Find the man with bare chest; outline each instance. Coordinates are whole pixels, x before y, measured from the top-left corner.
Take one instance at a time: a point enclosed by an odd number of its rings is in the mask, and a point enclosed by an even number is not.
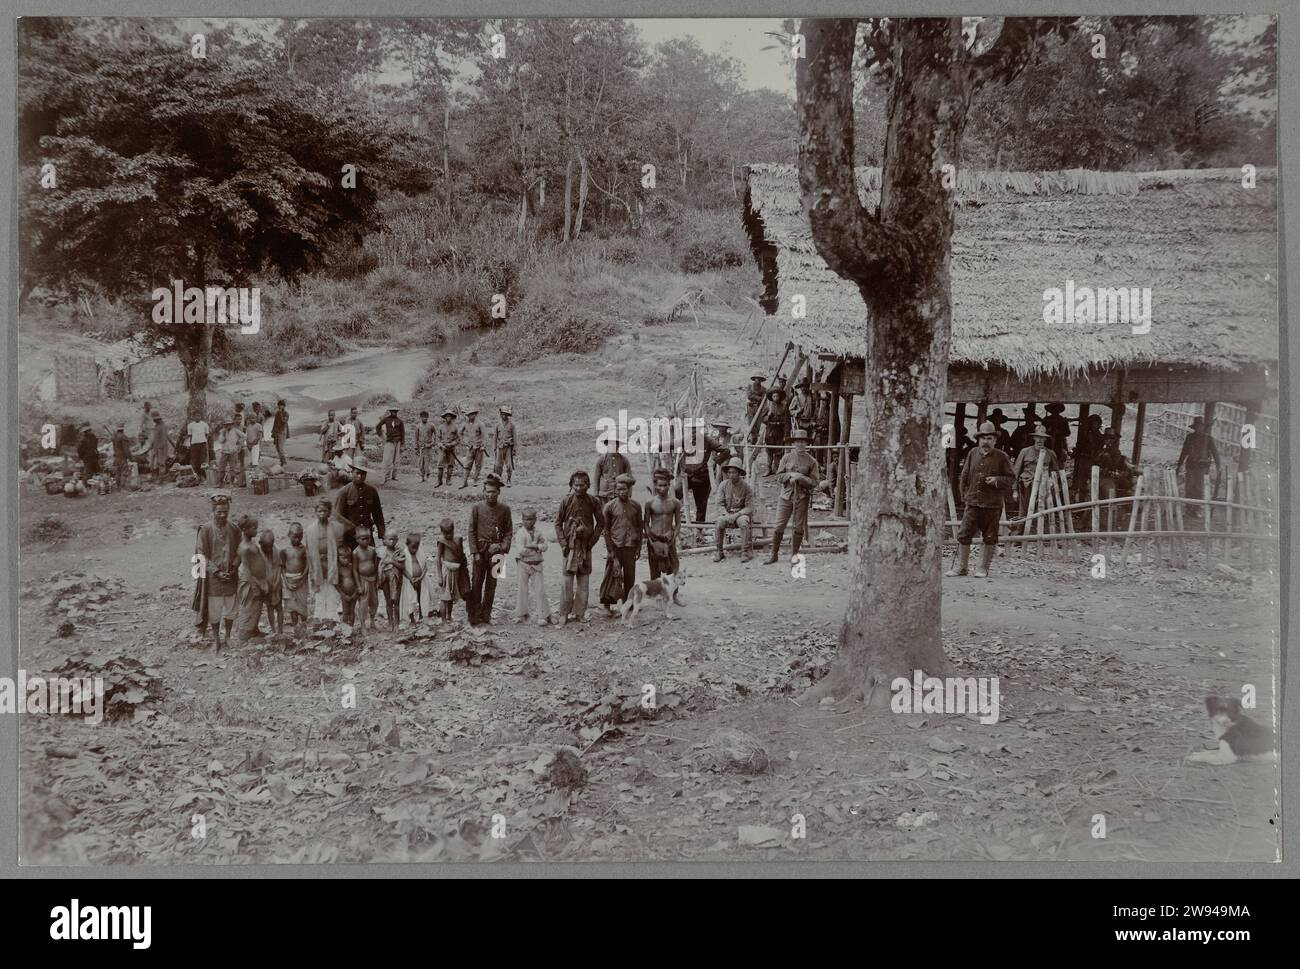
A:
[[[653,471],[654,496],[644,505],[644,525],[647,537],[648,559],[651,580],[662,574],[676,575],[679,566],[677,542],[682,516],[682,502],[668,494],[673,474],[663,467]]]

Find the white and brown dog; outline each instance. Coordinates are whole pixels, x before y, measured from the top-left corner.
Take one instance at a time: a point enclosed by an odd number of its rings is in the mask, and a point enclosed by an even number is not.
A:
[[[1188,755],[1186,761],[1220,765],[1232,764],[1240,761],[1265,760],[1276,760],[1276,750],[1272,733],[1245,715],[1239,699],[1210,696],[1205,699],[1206,711],[1210,719],[1212,728],[1219,745],[1217,750],[1199,750]]]
[[[663,602],[666,617],[671,618],[671,606],[674,602],[680,606],[684,605],[678,595],[685,588],[686,578],[685,569],[680,567],[675,574],[662,574],[658,578],[639,581],[631,589],[626,600],[620,608],[623,624],[629,626],[649,598],[656,598]]]

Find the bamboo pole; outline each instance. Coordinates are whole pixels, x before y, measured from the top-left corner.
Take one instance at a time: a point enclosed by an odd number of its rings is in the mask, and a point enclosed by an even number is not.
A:
[[[1073,513],[1067,509],[1062,512],[1067,559],[1073,558],[1075,551],[1073,535],[1074,531],[1072,517]],[[1068,481],[1064,470],[1057,470],[1061,490],[1064,497],[1063,507],[1070,505]]]
[[[1026,529],[1031,528],[1034,520],[1040,486],[1041,475],[1046,461],[1046,450],[1041,450],[1038,456],[1026,514]],[[1041,536],[1043,527],[1040,519],[1037,524],[1039,533]],[[1040,560],[1042,556],[1042,547],[1040,542],[1038,549]]]
[[[1205,550],[1205,564],[1208,569],[1213,569],[1214,565],[1213,540],[1209,537],[1212,531],[1213,507],[1211,506],[1206,508],[1203,518],[1206,537],[1204,546]],[[1207,488],[1209,479],[1207,474],[1206,478]]]
[[[1183,508],[1179,500],[1176,477],[1170,469],[1166,468],[1164,473],[1168,491],[1171,498],[1167,510],[1172,520],[1172,527],[1178,530],[1186,531],[1186,525],[1183,514]],[[1186,537],[1176,539],[1179,567],[1186,568],[1188,560],[1188,545]]]
[[[1100,507],[1097,503],[1099,496],[1099,467],[1093,463],[1090,470],[1089,491],[1091,508],[1090,509],[1091,529],[1094,535],[1100,531]],[[1093,543],[1093,553],[1097,554],[1101,550],[1099,540],[1094,538]]]
[[[1235,495],[1235,482],[1236,474],[1229,472],[1227,476],[1227,491],[1226,495],[1228,506],[1226,510],[1226,530],[1230,535],[1234,529],[1233,502]],[[1222,548],[1223,558],[1227,563],[1231,564],[1233,560],[1234,543],[1229,539],[1224,544]]]
[[[1133,508],[1126,537],[1121,550],[1121,558],[1127,563],[1128,550],[1136,528],[1142,493],[1145,480],[1143,475],[1139,475],[1136,483],[1132,500]]]

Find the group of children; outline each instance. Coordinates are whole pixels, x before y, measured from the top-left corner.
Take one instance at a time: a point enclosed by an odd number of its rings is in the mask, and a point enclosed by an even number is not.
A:
[[[273,634],[283,634],[286,614],[293,634],[301,637],[309,619],[338,620],[363,629],[378,629],[381,597],[388,630],[395,632],[404,621],[414,623],[435,617],[449,622],[456,602],[464,603],[469,621],[476,621],[476,610],[471,603],[470,562],[452,519],[443,518],[433,554],[422,551],[423,537],[419,531],[408,532],[401,546],[396,535],[388,535],[377,548],[370,530],[356,529],[353,543],[335,540],[333,531],[315,531],[311,537],[325,540],[306,543],[304,525],[294,521],[288,528],[288,546],[277,548],[272,529],[260,529],[257,518],[246,514],[236,523],[242,539],[238,551],[239,573],[234,622],[239,640],[256,638],[263,607]],[[542,557],[547,544],[536,525],[536,513],[527,509],[514,541],[515,560],[519,569],[519,595],[516,622],[531,618],[542,626],[552,621],[542,578]],[[327,519],[332,508],[326,499],[317,503],[318,521]],[[314,609],[309,600],[309,591],[315,595]],[[313,554],[321,559],[313,570]]]

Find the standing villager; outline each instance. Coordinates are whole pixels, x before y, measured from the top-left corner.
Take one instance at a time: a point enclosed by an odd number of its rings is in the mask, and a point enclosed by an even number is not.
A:
[[[283,470],[287,467],[286,457],[284,447],[285,441],[290,437],[289,414],[286,408],[286,401],[282,399],[277,402],[277,407],[272,420],[272,438],[277,455],[277,460]]]
[[[351,407],[348,418],[341,425],[341,436],[340,443],[345,459],[350,460],[358,455],[364,453],[365,425],[359,416],[358,407]]]
[[[235,631],[238,641],[243,642],[255,637],[261,613],[270,592],[270,566],[258,541],[258,520],[250,516],[244,516],[240,519],[239,528],[243,539],[239,547],[239,565],[237,578]]]
[[[746,396],[746,431],[748,443],[757,444],[762,422],[761,416],[765,406],[767,391],[764,385],[765,378],[761,374],[751,376],[751,383]]]
[[[401,590],[400,609],[402,617],[416,623],[435,616],[438,609],[438,587],[437,575],[427,552],[421,550],[422,533],[410,531],[407,535],[401,565],[402,583]]]
[[[301,632],[309,615],[309,567],[306,548],[303,543],[304,531],[300,522],[291,522],[288,530],[289,546],[279,552],[279,561],[282,590],[282,611],[287,611],[295,633]]]
[[[389,407],[387,416],[378,424],[376,430],[383,442],[383,479],[381,484],[385,484],[390,480],[397,482],[398,463],[401,449],[405,442],[405,426],[399,415],[399,407]]]
[[[705,522],[708,501],[712,488],[710,461],[714,451],[719,447],[719,440],[705,430],[692,441],[692,450],[686,454],[683,467],[688,487],[695,505],[695,522]],[[725,429],[726,423],[722,422]]]
[[[1008,420],[1000,408],[994,408],[987,420],[995,425],[996,432],[995,448],[1008,454],[1011,444],[1011,434],[1004,427]]]
[[[1090,482],[1091,470],[1103,446],[1102,420],[1100,415],[1093,414],[1079,426],[1073,455],[1074,461],[1072,485],[1073,493],[1080,499],[1085,499]]]
[[[356,533],[363,532],[368,533],[374,546],[376,531],[380,542],[385,538],[385,521],[378,489],[367,483],[368,467],[363,456],[353,459],[349,466],[352,476],[351,482],[340,490],[336,496],[332,510],[335,518],[341,520],[347,532],[347,544],[351,547],[356,546]]]
[[[245,422],[245,429],[248,459],[248,469],[253,470],[260,468],[261,452],[261,446],[264,434],[263,420],[260,405],[254,411]]]
[[[338,546],[344,542],[345,526],[332,518],[332,507],[329,499],[321,498],[316,505],[316,519],[310,523],[305,531],[305,540],[312,591],[315,595],[312,618],[324,620],[337,620],[341,615],[342,601],[337,587],[339,582],[338,559]]]
[[[811,380],[806,376],[799,380],[790,404],[790,416],[792,429],[802,429],[807,431],[811,440],[816,424],[816,402],[811,393]]]
[[[429,421],[429,413],[426,409],[419,412],[419,422],[415,427],[415,444],[418,470],[421,482],[427,481],[432,464],[432,456],[437,430]],[[439,469],[439,484],[441,484],[441,463]]]
[[[789,420],[789,409],[784,389],[779,387],[769,391],[764,421],[764,443],[767,447],[767,476],[773,475],[782,458],[782,448],[786,443]]]
[[[445,483],[450,485],[454,474],[455,465],[457,461],[456,450],[459,443],[459,430],[455,424],[456,412],[449,408],[441,414],[443,422],[437,429],[437,442],[439,449],[438,480],[435,487],[441,487]]]
[[[211,434],[211,430],[207,422],[202,417],[198,417],[188,423],[187,428],[189,443],[189,459],[190,465],[196,476],[201,478],[203,474],[203,468],[209,459],[209,438]]]
[[[353,552],[353,562],[358,586],[357,603],[360,608],[358,622],[363,630],[367,624],[372,631],[375,627],[375,617],[378,605],[379,567],[379,557],[370,532],[366,530],[358,530],[356,534],[356,546]]]
[[[786,524],[793,519],[792,558],[798,554],[808,529],[808,519],[812,494],[823,484],[820,465],[807,450],[808,433],[801,429],[791,433],[792,450],[787,453],[778,466],[776,476],[783,489],[779,501],[776,525],[773,534],[771,552],[765,564],[777,563]]]
[[[100,458],[98,448],[98,439],[89,423],[84,423],[80,429],[81,433],[77,445],[77,455],[83,465],[84,473],[87,479],[98,475],[100,470]]]
[[[463,541],[454,535],[454,522],[445,517],[440,523],[440,533],[436,553],[436,564],[440,590],[440,617],[445,621],[451,621],[454,604],[458,601],[466,602],[467,618],[472,621],[475,611],[471,603],[471,587],[469,561],[464,549]]]
[[[1213,462],[1216,479],[1222,468],[1212,436],[1206,428],[1204,420],[1200,417],[1194,417],[1190,431],[1185,439],[1176,464],[1176,472],[1182,470],[1186,465],[1186,473],[1184,481],[1184,496],[1190,499],[1202,499],[1208,497],[1204,493],[1204,480]],[[1200,516],[1200,507],[1193,506],[1189,513],[1194,516]]]
[[[646,537],[647,555],[651,579],[657,578],[662,574],[675,575],[679,567],[677,542],[682,522],[682,502],[671,496],[669,490],[672,480],[672,473],[665,469],[656,469],[653,473],[653,496],[645,503],[643,528]]]
[[[154,413],[154,426],[150,443],[150,463],[156,481],[161,481],[168,467],[171,450],[171,445],[163,418],[161,414]]]
[[[152,411],[151,402],[145,401],[143,405],[139,429],[138,445],[142,447],[146,446],[149,442],[152,434],[154,422],[154,415]]]
[[[221,631],[224,624],[225,638],[228,645],[236,614],[237,571],[239,563],[239,548],[242,538],[241,531],[228,521],[232,495],[226,491],[215,491],[210,495],[211,521],[197,528],[195,552],[198,557],[199,572],[192,603],[200,636],[206,635],[207,627],[211,624],[214,648],[219,650],[222,643]]]
[[[327,463],[332,460],[342,432],[341,426],[336,418],[336,411],[332,409],[327,412],[327,417],[319,429],[319,441],[321,452],[321,463]]]
[[[585,471],[577,470],[569,478],[570,493],[561,500],[556,518],[556,539],[564,555],[562,609],[562,624],[572,621],[588,621],[587,612],[590,576],[592,572],[592,551],[604,532],[603,504],[588,492],[591,480]]]
[[[618,450],[625,442],[620,438],[616,437],[607,442],[609,449],[598,459],[592,477],[592,482],[597,496],[603,504],[614,498],[616,480],[620,475],[631,474],[631,465],[628,458]]]
[[[1099,488],[1103,497],[1110,498],[1132,495],[1135,478],[1135,472],[1123,455],[1119,448],[1119,433],[1112,428],[1103,434],[1103,446],[1096,458],[1096,463],[1099,469]]]
[[[1012,472],[1018,494],[1018,516],[1022,521],[1016,528],[1016,534],[1023,532],[1025,525],[1024,520],[1029,512],[1029,501],[1033,491],[1033,484],[1040,454],[1045,454],[1044,467],[1049,474],[1054,474],[1061,469],[1056,455],[1047,445],[1049,434],[1044,428],[1035,428],[1032,432],[1033,444],[1021,450],[1015,459]]]
[[[742,479],[746,473],[743,460],[734,456],[725,466],[726,477],[719,491],[719,511],[715,526],[715,555],[713,561],[719,562],[726,558],[723,551],[725,535],[728,529],[737,527],[741,530],[743,545],[742,562],[749,562],[752,558],[752,528],[754,497],[752,488]]]
[[[964,513],[958,535],[959,549],[959,564],[944,574],[951,576],[965,576],[967,572],[971,542],[977,532],[983,535],[982,562],[973,572],[974,577],[986,577],[999,539],[1000,522],[1006,494],[1015,478],[1014,471],[1005,453],[995,448],[996,426],[987,421],[980,425],[977,437],[977,447],[968,454],[963,466],[960,483],[964,504]]]
[[[547,543],[537,526],[536,512],[529,507],[521,512],[522,523],[515,535],[513,545],[519,570],[518,592],[514,622],[521,623],[531,617],[537,626],[547,626],[551,619],[549,605],[545,590],[543,566]]]
[[[258,536],[258,543],[267,564],[267,593],[265,599],[265,605],[270,631],[278,636],[283,633],[283,571],[280,564],[281,560],[274,543],[274,533],[269,529],[263,529]]]
[[[483,456],[486,451],[484,426],[477,421],[478,410],[474,408],[466,411],[466,422],[460,434],[461,440],[469,447],[464,469],[464,476],[461,489],[468,487],[472,472],[473,482],[478,483],[483,461]]]
[[[1063,416],[1065,405],[1060,402],[1052,402],[1047,405],[1046,409],[1048,416],[1043,420],[1042,424],[1049,434],[1049,445],[1056,455],[1059,463],[1064,466],[1068,451],[1068,439],[1070,435],[1070,427],[1069,420]]]
[[[125,488],[129,479],[130,464],[132,460],[130,439],[126,435],[124,423],[119,423],[115,431],[112,440],[114,463],[114,472],[119,490]]]
[[[643,536],[643,512],[641,506],[630,497],[631,489],[635,484],[635,477],[629,473],[619,474],[615,482],[615,497],[604,506],[603,513],[606,549],[620,577],[621,592],[615,601],[624,602],[635,583],[636,562],[639,558]],[[607,590],[602,582],[602,604],[606,605],[608,611],[613,602],[607,600],[613,590]],[[611,567],[607,560],[607,575]]]
[[[495,457],[494,473],[499,477],[504,471],[506,487],[511,486],[515,460],[516,433],[512,418],[512,410],[508,405],[502,405],[499,409],[500,419],[493,432],[493,449]]]
[[[228,473],[232,481],[237,477],[240,457],[244,444],[243,430],[237,427],[233,419],[227,419],[222,422],[222,427],[218,442],[219,458],[217,472],[218,484],[224,486],[227,482]]]
[[[510,550],[513,533],[512,515],[509,506],[498,501],[502,481],[494,474],[490,474],[484,481],[484,499],[473,506],[470,516],[468,534],[470,551],[473,557],[472,601],[477,607],[477,614],[472,621],[477,624],[490,624],[497,580],[496,566]]]
[[[1038,417],[1034,403],[1023,408],[1021,421],[1010,437],[1010,450],[1007,451],[1008,457],[1014,460],[1021,450],[1031,445],[1032,441],[1032,432],[1038,427]]]

